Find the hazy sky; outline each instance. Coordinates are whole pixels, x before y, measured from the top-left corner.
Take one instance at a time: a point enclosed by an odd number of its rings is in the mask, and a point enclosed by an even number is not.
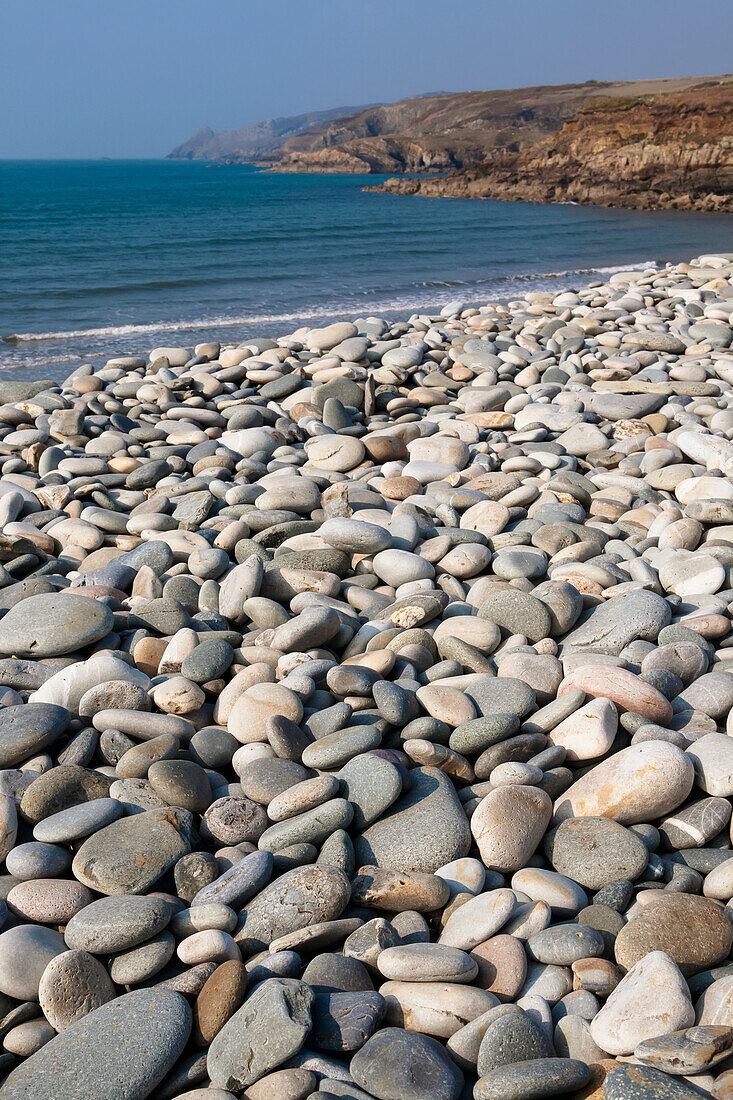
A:
[[[541,0],[122,0],[0,0],[0,157],[159,157],[203,125],[232,128],[267,117],[343,105],[392,100],[425,91],[478,89],[576,81],[722,73],[733,67],[733,2],[725,0]]]

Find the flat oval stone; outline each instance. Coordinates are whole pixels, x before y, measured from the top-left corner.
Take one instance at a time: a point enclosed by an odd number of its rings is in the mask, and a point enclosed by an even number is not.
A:
[[[21,880],[31,880],[41,878],[52,878],[63,873],[69,867],[70,855],[65,848],[55,845],[46,844],[36,841],[31,841],[24,844],[18,845],[9,852],[6,858],[6,868],[8,873]]]
[[[191,900],[191,906],[194,907],[216,902],[236,909],[240,908],[266,885],[271,875],[273,860],[270,852],[253,852],[234,864],[220,876],[197,892]]]
[[[258,841],[259,849],[270,851],[274,853],[293,844],[303,843],[322,844],[336,830],[349,828],[353,815],[353,810],[349,801],[343,798],[335,798],[303,813],[272,825],[263,832]]]
[[[83,950],[95,954],[109,954],[128,949],[153,937],[169,923],[171,912],[170,904],[161,898],[117,895],[98,899],[87,906],[68,922],[65,932],[66,943],[71,950]]]
[[[709,795],[727,797],[733,794],[733,754],[731,750],[732,739],[729,735],[716,732],[711,732],[703,735],[692,743],[686,753],[693,765],[697,784]]]
[[[554,1049],[549,1037],[541,1025],[533,1020],[522,1011],[510,1011],[503,1009],[497,1009],[497,1014],[488,1024],[480,1044],[477,1060],[477,1073],[482,1077],[501,1066],[514,1064],[532,1059],[553,1057]]]
[[[590,1080],[590,1068],[583,1062],[575,1059],[557,1058],[538,1058],[514,1063],[496,1068],[480,1079],[474,1089],[474,1100],[541,1100],[545,1097],[578,1090]]]
[[[108,797],[110,782],[108,777],[97,772],[77,765],[62,764],[43,773],[29,785],[22,796],[20,809],[22,816],[35,826],[42,820],[72,806]]]
[[[243,952],[252,953],[265,949],[275,939],[313,924],[338,918],[349,900],[350,890],[348,879],[338,870],[316,865],[295,868],[287,871],[253,898],[240,915],[239,925],[234,937]]]
[[[243,964],[237,960],[227,960],[217,967],[197,997],[194,1009],[194,1036],[199,1046],[209,1045],[222,1028],[244,1001],[247,983],[247,972]]]
[[[47,965],[53,958],[66,950],[64,939],[56,930],[35,925],[19,925],[0,934],[0,992],[21,1001],[37,1001],[40,979]]]
[[[312,1030],[309,1038],[311,1043],[320,1050],[344,1053],[359,1049],[371,1036],[380,1022],[385,1010],[384,1000],[379,993],[370,990],[323,993],[315,998],[312,1009]]]
[[[53,1095],[70,1100],[120,1100],[120,1082],[124,1082],[126,1100],[143,1100],[152,1093],[183,1051],[191,1031],[191,1012],[185,999],[181,994],[162,988],[133,991],[103,1005],[61,1033],[14,1070],[4,1082],[3,1090],[8,1100],[25,1100],[34,1095],[38,1080],[53,1081]],[[121,1033],[126,1040],[120,1043]]]
[[[656,642],[660,631],[670,624],[672,616],[670,605],[663,597],[654,592],[642,590],[610,599],[592,609],[581,624],[575,627],[563,640],[563,651],[574,652],[589,651],[617,656],[632,640],[641,639]]]
[[[203,812],[208,808],[212,800],[211,787],[207,774],[201,766],[190,760],[159,760],[152,763],[148,770],[148,779],[154,791],[169,805],[181,807],[192,812]]]
[[[553,727],[548,733],[549,744],[565,748],[568,760],[573,762],[593,759],[604,755],[611,747],[615,738],[618,726],[618,713],[615,705],[609,698],[593,698]]]
[[[694,771],[689,756],[667,742],[653,741],[630,746],[595,766],[572,785],[555,803],[555,817],[559,822],[571,817],[611,817],[623,824],[646,822],[669,813],[683,803],[690,792],[694,778]]]
[[[649,899],[648,903],[636,911],[618,934],[615,947],[616,961],[628,970],[651,951],[664,951],[675,961],[684,975],[689,975],[716,965],[727,957],[733,944],[733,928],[720,907],[708,899],[695,895],[665,891]]]
[[[111,895],[145,893],[176,860],[190,851],[190,816],[187,811],[174,808],[154,809],[115,821],[84,841],[74,858],[73,873],[81,882],[100,893]]]
[[[515,894],[509,889],[498,889],[483,893],[469,899],[451,914],[445,924],[438,942],[466,951],[470,950],[499,931],[513,913],[517,903]]]
[[[302,704],[298,696],[287,687],[279,684],[256,683],[251,686],[236,700],[227,720],[227,730],[243,744],[267,740],[267,720],[274,715],[281,715],[288,718],[297,724],[301,721],[303,714]]]
[[[351,899],[354,904],[397,912],[409,911],[416,912],[431,912],[443,907],[449,899],[450,891],[444,880],[433,874],[418,872],[398,872],[363,865],[353,880]]]
[[[585,888],[595,891],[618,880],[633,880],[639,877],[647,866],[648,852],[641,838],[609,817],[580,817],[566,819],[548,838],[546,849],[553,866],[559,873],[568,876]]]
[[[314,995],[308,984],[296,979],[272,978],[256,986],[241,1008],[227,1021],[211,1043],[207,1057],[207,1068],[212,1084],[216,1087],[240,1091],[298,1053],[311,1027],[311,1007]]]
[[[121,803],[113,798],[98,798],[92,801],[73,806],[43,819],[34,826],[33,835],[36,840],[54,844],[66,843],[89,836],[122,816],[123,810]]]
[[[109,964],[109,972],[115,984],[125,986],[136,985],[148,981],[162,970],[175,954],[176,945],[174,937],[170,931],[162,931],[142,944],[115,955]]]
[[[429,1036],[392,1027],[386,1027],[378,1031],[353,1057],[350,1068],[355,1082],[369,1094],[380,1098],[401,1097],[405,1100],[458,1100],[463,1086],[463,1075],[445,1051],[443,1045]]]
[[[485,714],[481,717],[467,722],[454,729],[450,736],[449,744],[452,749],[463,754],[470,754],[479,753],[491,745],[496,744],[510,737],[518,731],[520,726],[520,721],[517,715],[510,713]]]
[[[356,756],[378,747],[383,739],[377,726],[364,725],[337,732],[323,737],[308,745],[302,755],[302,762],[304,766],[318,770],[330,770],[340,768]]]
[[[560,695],[580,688],[591,696],[608,698],[622,711],[626,710],[643,715],[651,722],[666,726],[671,722],[673,713],[671,703],[664,695],[650,684],[626,669],[605,665],[599,660],[598,664],[588,665],[574,669],[566,675],[559,688]]]
[[[545,901],[552,909],[554,914],[569,917],[573,916],[588,903],[587,895],[576,882],[570,878],[546,869],[529,866],[516,872],[512,877],[512,889],[526,895],[533,901]]]
[[[26,703],[22,705],[5,707],[0,712],[0,768],[10,768],[31,758],[57,739],[68,727],[70,716],[65,708],[48,703]]]
[[[93,894],[88,888],[73,880],[50,878],[51,879],[38,878],[24,882],[20,882],[10,890],[7,896],[8,907],[12,913],[26,920],[43,924],[66,925],[74,915],[93,900]]]
[[[389,980],[471,982],[478,972],[478,965],[466,952],[445,945],[444,944],[409,944],[388,948],[380,954],[377,960],[378,971]]]
[[[584,959],[600,957],[604,953],[605,945],[603,937],[598,930],[578,923],[555,925],[539,932],[527,941],[527,950],[531,958],[538,962],[554,965],[567,966]]]
[[[0,622],[0,654],[6,656],[44,658],[70,653],[97,642],[112,630],[114,625],[114,615],[106,604],[77,595],[65,593],[44,593],[26,598],[10,609]]]
[[[523,867],[536,850],[552,817],[552,805],[550,797],[538,787],[510,786],[497,787],[481,801],[472,815],[470,827],[486,867],[500,871],[513,871]]]
[[[443,1038],[448,1038],[463,1026],[495,1005],[496,1001],[492,994],[469,985],[446,982],[389,981],[380,986],[379,992],[385,1001],[386,1009],[385,1018],[387,1023],[399,1025],[411,1031],[417,1031]]]

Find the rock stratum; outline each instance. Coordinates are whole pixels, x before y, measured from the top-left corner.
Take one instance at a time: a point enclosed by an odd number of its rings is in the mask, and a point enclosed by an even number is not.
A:
[[[556,202],[572,202],[646,209],[665,208],[711,211],[733,211],[733,84],[720,84],[686,91],[638,98],[603,100],[589,104],[562,125],[561,129],[541,142],[521,150],[499,149],[486,161],[444,177],[391,179],[372,189],[399,194]]]

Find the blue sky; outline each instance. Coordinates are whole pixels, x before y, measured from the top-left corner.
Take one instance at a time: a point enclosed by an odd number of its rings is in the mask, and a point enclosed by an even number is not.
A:
[[[228,129],[267,117],[343,105],[392,100],[418,93],[608,79],[717,74],[733,67],[733,5],[730,0],[631,0],[491,0],[123,0],[0,0],[0,157],[158,157],[203,125]]]

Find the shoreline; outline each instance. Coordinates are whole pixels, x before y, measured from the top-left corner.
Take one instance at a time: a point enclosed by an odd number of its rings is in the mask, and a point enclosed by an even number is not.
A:
[[[592,207],[499,203],[404,203],[359,192],[376,178],[272,176],[243,167],[216,174],[195,163],[0,166],[16,215],[11,224],[4,271],[0,334],[28,337],[15,343],[0,342],[0,378],[45,369],[50,359],[64,360],[52,376],[60,379],[88,355],[136,354],[147,343],[193,344],[213,338],[231,342],[260,335],[276,337],[297,325],[326,323],[315,315],[356,318],[375,313],[401,320],[416,312],[436,313],[450,297],[460,296],[470,305],[522,296],[528,289],[577,285],[595,277],[589,267],[669,260],[733,245],[733,225],[727,215],[709,218],[687,213],[620,211]],[[100,210],[99,227],[88,240],[89,265],[82,278],[74,271],[73,254],[64,242],[85,222],[78,196],[90,187]],[[130,242],[115,234],[115,211],[121,202],[130,213]],[[45,230],[35,194],[53,204]],[[263,270],[263,241],[271,241],[268,263]]]
[[[449,302],[438,314],[301,327],[279,337],[155,347],[78,368],[60,383],[0,381],[0,843],[6,898],[0,906],[0,984],[7,1024],[0,1075],[2,1100],[41,1095],[50,1079],[55,1097],[165,1096],[314,1095],[317,1087],[372,1099],[455,1100],[600,1092],[607,1097],[726,1095],[733,1041],[729,967],[733,927],[733,253],[708,253],[686,263],[615,272],[572,289],[532,289],[507,304]]]
[[[528,178],[522,178],[523,168],[501,171],[477,167],[450,174],[393,176],[381,183],[362,187],[363,192],[428,198],[478,199],[505,202],[527,202],[545,205],[567,205],[595,206],[606,209],[653,211],[673,211],[718,214],[733,213],[733,193],[722,194],[711,191],[701,194],[682,191],[678,193],[650,192],[647,184],[635,180],[626,193],[620,181],[584,185],[569,178],[579,165],[564,164],[559,178],[544,182],[540,179]]]
[[[226,318],[186,322],[180,321],[159,324],[114,326],[67,332],[13,333],[0,337],[0,360],[4,346],[12,349],[39,348],[55,343],[79,346],[72,354],[59,353],[58,357],[43,357],[17,363],[0,363],[0,378],[9,372],[21,372],[51,366],[60,379],[64,371],[62,364],[88,360],[96,363],[109,354],[102,350],[88,352],[83,349],[83,338],[104,338],[109,341],[116,335],[128,342],[134,337],[185,333],[196,338],[196,342],[209,338],[218,338],[223,346],[236,346],[236,341],[228,341],[225,334],[228,328],[248,327],[255,333],[277,338],[285,321],[296,321],[304,325],[327,324],[348,317],[350,321],[357,321],[360,317],[376,315],[389,317],[391,323],[406,321],[411,316],[421,314],[434,315],[445,303],[433,302],[416,304],[404,303],[385,304],[376,303],[361,310],[334,307],[320,310],[306,309],[276,317]],[[563,290],[565,280],[576,275],[575,282],[591,276],[601,277],[621,271],[640,271],[655,264],[643,261],[635,261],[630,263],[547,272],[528,271],[495,278],[496,293],[489,300],[503,304],[518,296],[524,288]],[[477,287],[473,286],[467,304],[475,309],[481,304]],[[461,290],[461,281],[452,281],[445,289]]]

